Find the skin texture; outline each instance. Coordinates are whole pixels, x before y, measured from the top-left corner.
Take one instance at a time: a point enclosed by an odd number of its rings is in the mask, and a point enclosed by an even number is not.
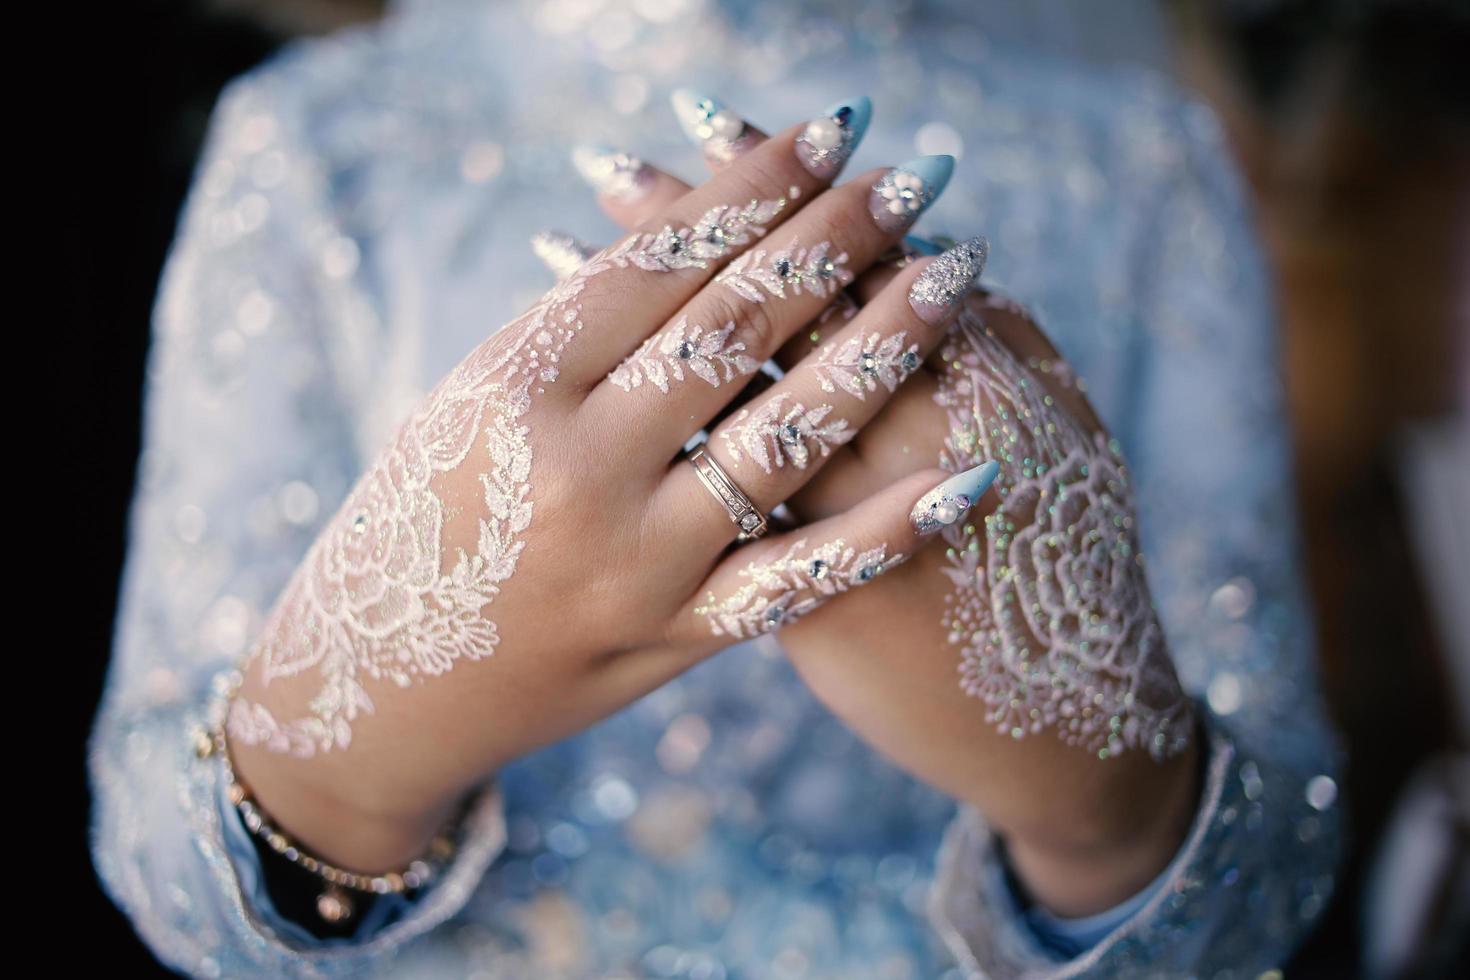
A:
[[[943,548],[931,548],[865,591],[860,601],[821,609],[781,632],[782,647],[813,692],[864,739],[916,777],[981,810],[1004,840],[1013,865],[1033,898],[1061,916],[1084,916],[1110,908],[1147,885],[1176,853],[1192,820],[1199,790],[1199,739],[1161,762],[1138,750],[1100,761],[1095,752],[1064,743],[1049,732],[1017,740],[984,719],[984,706],[957,684],[957,651],[942,625],[947,594]],[[939,459],[950,422],[934,400],[945,365],[935,356],[899,389],[880,417],[835,453],[827,466],[788,503],[799,519],[809,520],[837,513],[874,490]],[[1023,310],[977,290],[965,300],[1017,357],[1062,360],[1032,318]],[[628,226],[686,189],[681,181],[650,166],[640,177],[644,192],[636,201],[598,197],[612,218]],[[1095,433],[1104,429],[1080,391],[1045,379],[1056,409]],[[872,269],[850,290],[861,304],[873,300],[903,269],[891,265]],[[826,341],[800,334],[777,357],[783,367],[793,364]],[[977,521],[1000,502],[993,489],[970,516]],[[745,150],[760,145],[761,134],[748,126]],[[716,174],[731,163],[706,155]]]
[[[749,585],[751,569],[819,545],[859,556],[841,580],[815,576],[788,596],[771,583],[757,599],[811,611],[823,602],[841,606],[856,589],[926,544],[908,521],[913,504],[949,475],[935,466],[912,472],[831,517],[732,548],[738,529],[677,451],[700,428],[711,426],[708,448],[763,512],[795,494],[834,457],[813,450],[803,465],[743,466],[725,450],[723,414],[742,386],[693,371],[667,385],[619,386],[608,377],[634,352],[684,323],[721,328],[759,365],[820,314],[838,288],[893,246],[903,229],[881,228],[870,214],[868,196],[884,169],[834,191],[795,159],[796,127],[751,149],[714,179],[644,212],[631,236],[613,245],[474,351],[420,405],[316,541],[247,656],[226,727],[236,774],[273,821],[311,854],[363,874],[397,869],[420,855],[459,797],[511,760],[579,730],[643,695],[734,640],[703,611]],[[944,339],[946,321],[919,317],[907,298],[925,263],[906,268],[840,331],[903,332],[921,360]],[[861,397],[823,391],[813,361],[757,397],[826,403],[858,432],[902,386],[881,385]],[[752,297],[716,279],[749,248],[799,256],[802,270],[824,241],[842,262],[765,282]],[[724,244],[704,250],[718,220]]]

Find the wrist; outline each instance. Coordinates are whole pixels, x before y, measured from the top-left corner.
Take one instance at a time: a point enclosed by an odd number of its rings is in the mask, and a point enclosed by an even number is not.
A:
[[[318,859],[341,868],[365,874],[380,874],[399,870],[423,857],[453,811],[453,798],[426,805],[407,792],[396,796],[369,792],[341,792],[327,774],[310,768],[309,763],[259,747],[231,743],[228,749],[235,778],[249,798],[294,845]]]
[[[1180,850],[1195,817],[1202,783],[1200,739],[1195,739],[1185,751],[1161,764],[1142,755],[1093,764],[1118,768],[1096,793],[1083,793],[1072,812],[1003,834],[1006,851],[1013,871],[1029,897],[1059,917],[1093,916],[1125,901],[1152,883]]]

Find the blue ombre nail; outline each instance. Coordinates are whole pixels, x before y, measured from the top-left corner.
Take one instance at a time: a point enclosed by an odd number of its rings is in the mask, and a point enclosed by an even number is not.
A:
[[[679,124],[689,138],[709,156],[728,161],[743,150],[748,140],[748,128],[744,120],[717,99],[692,89],[682,88],[671,93],[670,99]]]
[[[953,172],[955,158],[944,153],[916,158],[888,171],[873,187],[869,203],[872,216],[881,229],[889,233],[897,232],[911,224],[944,190]]]
[[[938,256],[946,250],[943,246],[929,239],[914,235],[908,235],[903,238],[902,242],[905,248],[917,255],[926,256]]]
[[[864,96],[835,103],[819,116],[811,120],[795,142],[795,151],[798,159],[807,170],[821,179],[830,179],[841,169],[866,132],[871,118],[871,100]]]
[[[914,506],[910,514],[910,525],[919,535],[928,535],[959,522],[992,484],[1000,472],[1000,465],[994,461],[987,461],[961,473],[950,477],[923,496]]]

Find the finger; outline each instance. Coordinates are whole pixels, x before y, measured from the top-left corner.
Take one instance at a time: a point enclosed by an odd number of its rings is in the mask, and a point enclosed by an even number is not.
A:
[[[791,219],[780,232],[782,246],[759,244],[737,256],[665,326],[609,374],[608,380],[589,394],[581,409],[595,419],[617,413],[631,420],[627,437],[673,454],[733,396],[732,377],[749,373],[778,350],[800,327],[816,317],[853,275],[852,268],[864,269],[900,237],[903,230],[942,192],[953,170],[953,157],[931,155],[885,171],[875,171],[861,179],[826,192]],[[726,173],[740,168],[778,142],[774,138]]]
[[[574,167],[595,194],[597,202],[607,215],[625,229],[630,229],[668,209],[693,189],[690,185],[628,153],[599,146],[581,145],[573,149],[571,156]]]
[[[717,173],[767,138],[765,134],[736,116],[718,100],[689,89],[680,89],[670,96],[679,125],[700,150],[711,169]],[[812,175],[829,182],[836,177],[866,132],[871,118],[871,102],[866,96],[837,102],[809,121],[796,138],[794,147],[797,158]]]
[[[765,394],[712,429],[705,451],[762,515],[795,493],[820,469],[826,460],[881,411],[886,401],[942,340],[961,296],[969,289],[984,263],[985,240],[976,238],[901,274],[822,349],[793,368]],[[654,504],[682,516],[676,531],[683,540],[704,541],[721,548],[741,530],[731,523],[737,517],[711,497],[697,467],[677,464],[655,495]]]
[[[796,142],[806,129],[803,123],[745,151],[741,159],[636,226],[633,233],[588,261],[560,290],[587,312],[600,311],[599,330],[582,332],[575,354],[562,359],[559,371],[571,384],[592,386],[694,297],[725,264],[738,257],[775,227],[792,219],[827,186],[828,178],[813,173],[796,153]],[[738,133],[731,139],[713,135],[705,142],[742,144]],[[729,110],[721,108],[716,116],[729,119]],[[734,132],[726,125],[720,134]]]
[[[907,477],[839,515],[741,547],[715,567],[697,595],[681,610],[670,624],[670,641],[707,651],[782,627],[825,603],[871,581],[908,558],[939,531],[963,519],[1000,472],[997,463],[987,462],[955,477],[933,468]]]
[[[930,372],[921,370],[906,380],[889,399],[882,412],[881,424],[869,423],[804,485],[785,501],[786,507],[802,521],[825,517],[853,505],[858,499],[906,475],[940,463],[946,429],[944,412],[933,403],[939,379]]]
[[[871,267],[850,283],[814,321],[787,340],[772,359],[781,370],[788,370],[823,344],[858,312],[859,308],[872,300],[901,270],[924,256],[937,256],[945,250],[929,240],[910,235],[886,253]]]
[[[560,280],[569,278],[598,252],[597,248],[563,232],[550,230],[537,233],[531,238],[532,253]]]

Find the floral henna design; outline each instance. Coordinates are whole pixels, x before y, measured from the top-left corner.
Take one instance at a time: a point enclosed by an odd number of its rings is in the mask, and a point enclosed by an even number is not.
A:
[[[853,280],[853,272],[843,264],[849,260],[846,252],[833,255],[831,243],[824,241],[809,249],[803,249],[794,238],[784,249],[771,254],[764,249],[754,249],[739,256],[715,277],[715,282],[726,285],[742,297],[753,302],[765,302],[767,294],[779,298],[800,294],[804,291],[816,296],[830,296]]]
[[[799,539],[780,557],[765,563],[752,562],[738,573],[748,581],[724,600],[709,592],[705,602],[693,611],[707,619],[713,635],[740,639],[772,631],[805,615],[830,598],[868,582],[907,559],[903,553],[887,557],[885,545],[858,552],[839,538],[806,552],[807,539]]]
[[[823,458],[857,434],[844,419],[828,419],[835,407],[823,404],[810,410],[784,393],[773,396],[754,411],[744,408],[732,418],[732,424],[720,434],[735,468],[744,458],[753,461],[767,474],[789,462],[795,469],[805,469],[816,450]]]
[[[278,720],[266,706],[238,697],[231,703],[226,723],[232,739],[305,758],[351,745],[353,721],[376,710],[364,683],[370,679],[403,688],[449,672],[458,662],[491,656],[499,643],[498,627],[484,614],[514,572],[533,513],[531,425],[527,415],[534,397],[557,379],[562,353],[583,327],[578,298],[593,276],[630,265],[659,272],[701,265],[760,234],[785,202],[752,202],[744,207],[714,207],[691,229],[634,236],[589,258],[491,341],[481,345],[440,382],[360,480],[298,568],[240,668],[260,667],[262,685],[316,671],[321,680],[304,716]],[[484,505],[474,550],[448,545],[443,535],[449,512],[441,496],[445,480],[463,467],[471,467]]]
[[[740,376],[754,373],[759,366],[755,360],[744,353],[746,346],[743,342],[729,342],[735,326],[733,320],[717,331],[697,325],[689,328],[686,317],[682,316],[668,331],[652,336],[609,374],[609,381],[628,392],[647,382],[667,395],[671,381],[683,381],[687,371],[714,387]]]
[[[631,236],[604,253],[605,260],[618,267],[634,266],[649,271],[672,271],[691,268],[707,268],[711,261],[721,258],[735,247],[744,245],[766,233],[766,225],[786,207],[786,199],[752,200],[744,206],[722,205],[710,209],[691,227],[677,229],[666,225],[661,231]]]
[[[1109,757],[1128,749],[1143,749],[1160,759],[1182,751],[1192,735],[1192,710],[1177,681],[1151,598],[1138,545],[1129,474],[1116,443],[1101,433],[1091,433],[1055,404],[1039,374],[1021,362],[989,331],[979,310],[964,308],[942,354],[946,369],[934,399],[948,412],[949,428],[939,465],[956,473],[991,458],[1006,463],[995,483],[1003,503],[984,519],[984,547],[972,523],[959,522],[941,529],[947,545],[945,574],[952,584],[943,621],[951,642],[961,648],[962,688],[986,704],[988,721],[1017,739],[1053,726],[1063,740]]]
[[[881,384],[890,393],[922,363],[917,344],[904,345],[908,335],[903,331],[887,335],[874,331],[859,334],[840,343],[830,342],[822,349],[813,368],[823,391],[830,393],[841,390],[861,400]]]

